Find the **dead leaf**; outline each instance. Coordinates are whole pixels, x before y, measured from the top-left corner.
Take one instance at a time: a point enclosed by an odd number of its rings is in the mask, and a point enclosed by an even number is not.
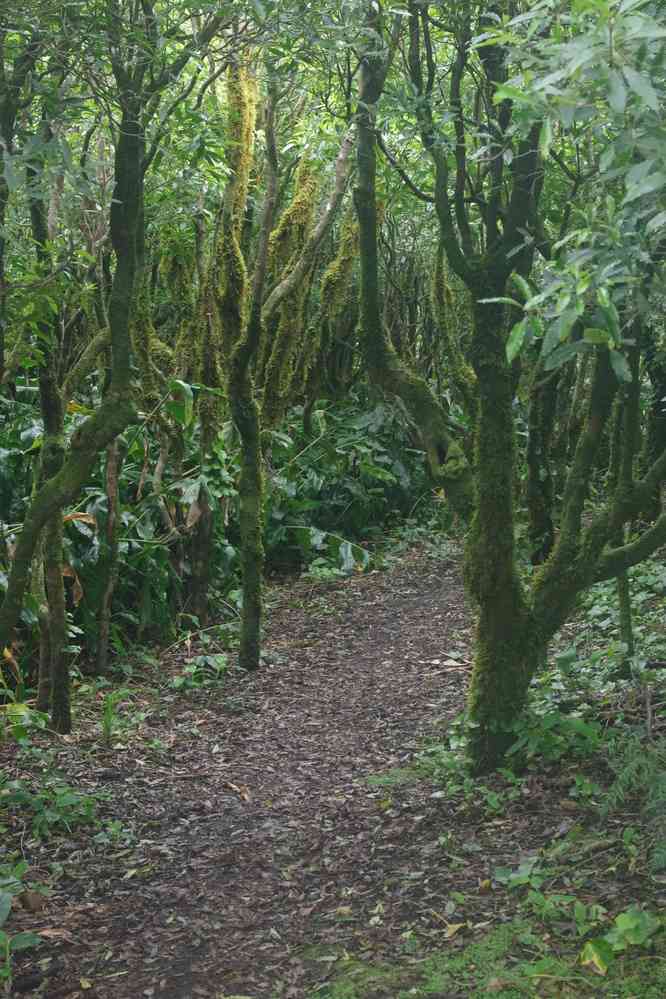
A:
[[[27,890],[22,892],[17,896],[19,902],[26,911],[35,913],[41,911],[46,905],[46,897],[37,891]]]
[[[66,514],[63,518],[63,523],[78,521],[89,525],[95,527],[97,526],[96,518],[92,514],[80,512],[72,512],[74,513]]]
[[[225,786],[236,792],[242,800],[247,801],[251,801],[251,795],[249,790],[246,785],[238,785],[232,782],[225,782]]]
[[[88,990],[93,988],[93,983],[89,979],[85,978],[80,978],[79,982],[80,986],[84,990]]]
[[[63,940],[69,943],[74,943],[75,941],[73,936],[67,930],[54,927],[35,931],[37,935],[49,939]]]
[[[485,894],[489,893],[492,889],[492,884],[491,879],[484,879],[479,881],[479,891],[481,894]]]
[[[185,525],[187,529],[193,528],[201,517],[203,510],[196,499],[191,503],[187,513]]]
[[[492,978],[487,982],[486,986],[486,990],[494,992],[498,992],[510,987],[512,983],[507,980],[505,980],[498,978]]]
[[[460,930],[467,926],[467,923],[463,922],[464,923],[448,923],[444,932],[445,939],[450,939],[456,935]]]
[[[75,606],[78,606],[84,594],[84,592],[78,576],[75,570],[71,566],[67,564],[63,566],[62,573],[63,577],[69,578],[73,579],[74,583],[72,590],[72,598]]]

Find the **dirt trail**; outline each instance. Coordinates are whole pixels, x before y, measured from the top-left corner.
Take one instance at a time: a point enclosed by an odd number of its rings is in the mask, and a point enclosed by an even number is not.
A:
[[[461,708],[470,630],[455,562],[417,551],[390,570],[323,587],[301,582],[276,591],[266,646],[268,665],[253,678],[231,681],[222,693],[181,695],[163,711],[153,710],[123,748],[107,752],[81,738],[58,754],[71,781],[111,792],[104,811],[136,832],[134,844],[110,843],[106,852],[86,850],[85,836],[75,837],[56,851],[65,871],[45,911],[24,919],[21,927],[47,931],[48,951],[26,952],[17,968],[16,993],[45,996],[132,999],[244,996],[253,999],[293,999],[313,995],[327,976],[331,956],[342,948],[368,958],[394,957],[404,931],[442,931],[441,901],[451,886],[451,871],[440,861],[436,838],[447,826],[446,805],[431,796],[427,783],[377,787],[366,778],[408,763],[430,733]],[[168,748],[157,753],[144,747],[157,738]]]

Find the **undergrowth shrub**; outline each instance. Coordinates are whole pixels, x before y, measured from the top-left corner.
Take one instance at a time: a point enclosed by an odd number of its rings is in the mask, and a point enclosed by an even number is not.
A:
[[[601,803],[601,814],[605,817],[630,803],[635,803],[641,811],[644,828],[650,840],[649,856],[652,871],[666,870],[666,738],[648,742],[635,732],[620,736],[611,742],[608,748],[608,763],[614,777]]]

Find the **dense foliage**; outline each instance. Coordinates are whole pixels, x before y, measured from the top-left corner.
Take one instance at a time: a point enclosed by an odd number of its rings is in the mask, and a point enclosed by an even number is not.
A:
[[[30,12],[10,3],[0,23],[2,168],[0,186],[1,568],[0,642],[14,685],[26,670],[56,730],[71,728],[68,676],[75,650],[90,671],[106,672],[111,650],[173,637],[231,608],[241,616],[239,662],[248,670],[260,665],[263,573],[288,567],[329,574],[365,568],[386,525],[421,509],[439,489],[467,532],[466,582],[477,613],[476,662],[469,699],[469,748],[479,771],[500,760],[550,642],[592,583],[616,577],[628,662],[634,651],[627,571],[666,541],[660,490],[665,470],[663,326],[659,318],[665,216],[662,123],[664,37],[659,7],[646,2],[511,5],[381,4],[305,5],[301,12],[279,3],[202,7],[186,3],[66,5],[64,16],[45,0]],[[525,522],[534,572],[525,564],[519,542]]]

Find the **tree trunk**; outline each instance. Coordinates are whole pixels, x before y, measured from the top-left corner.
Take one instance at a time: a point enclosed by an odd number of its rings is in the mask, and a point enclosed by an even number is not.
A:
[[[553,482],[550,449],[554,428],[559,376],[557,371],[540,384],[535,384],[532,390],[528,415],[529,433],[527,452],[527,466],[528,472],[527,491],[528,530],[531,549],[531,561],[534,566],[546,561],[552,549],[555,535],[553,517]],[[535,378],[544,377],[541,370],[537,369]]]
[[[406,367],[398,357],[382,324],[379,291],[377,237],[375,108],[382,92],[388,64],[388,54],[379,47],[379,40],[373,39],[373,51],[365,55],[361,62],[359,97],[357,115],[357,182],[354,192],[354,202],[359,223],[359,240],[361,283],[361,316],[362,348],[369,377],[378,387],[399,397],[416,425],[422,440],[432,480],[445,488],[452,506],[465,519],[469,518],[472,506],[472,475],[461,446],[451,438],[447,428],[446,414],[425,381]],[[377,32],[376,15],[371,12],[368,19],[371,30]]]
[[[108,445],[136,417],[130,394],[131,358],[129,327],[136,271],[137,230],[142,213],[143,176],[141,168],[144,144],[139,118],[140,109],[135,101],[128,99],[119,128],[115,162],[115,184],[111,210],[111,238],[117,261],[109,305],[109,315],[112,367],[109,391],[97,412],[78,428],[71,439],[66,459],[57,472],[41,484],[28,509],[17,545],[4,599],[0,608],[0,648],[10,644],[13,631],[21,610],[34,552],[42,530],[50,519],[75,499],[93,469],[99,451]]]
[[[276,96],[270,87],[265,119],[267,188],[263,209],[247,329],[232,354],[228,387],[232,416],[241,439],[242,448],[239,493],[243,600],[240,644],[238,661],[241,669],[255,670],[260,666],[261,632],[263,607],[262,584],[264,561],[263,534],[263,460],[261,444],[261,414],[255,398],[251,372],[253,362],[258,353],[262,332],[262,303],[267,267],[269,237],[272,226],[277,196],[277,153],[275,144],[274,123]]]
[[[475,508],[466,551],[465,572],[468,590],[478,608],[475,657],[468,702],[470,755],[474,771],[483,772],[496,766],[513,739],[509,728],[523,707],[532,673],[537,664],[542,645],[534,631],[515,564],[514,519],[514,473],[515,455],[512,378],[505,351],[504,311],[501,305],[476,302],[474,313],[474,327],[470,355],[478,386],[478,412],[475,436]],[[497,287],[490,294],[502,295],[503,287]]]
[[[97,625],[98,629],[95,670],[98,675],[104,674],[108,667],[110,628],[113,597],[119,576],[119,538],[120,518],[119,481],[124,459],[124,450],[117,439],[107,447],[106,458],[106,479],[107,517],[103,546],[98,563],[100,602],[97,615]]]

